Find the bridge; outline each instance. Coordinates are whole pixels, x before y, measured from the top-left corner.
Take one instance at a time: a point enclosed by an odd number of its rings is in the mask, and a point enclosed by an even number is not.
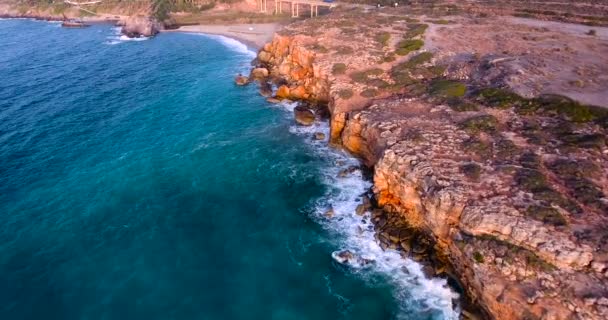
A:
[[[283,4],[286,3],[290,4],[292,17],[299,17],[300,10],[300,6],[309,7],[311,17],[318,16],[318,7],[325,7],[329,9],[334,8],[337,4],[314,0],[274,0],[275,4],[274,9],[274,14],[279,14],[283,12]],[[261,13],[268,13],[268,0],[258,0],[258,5]]]

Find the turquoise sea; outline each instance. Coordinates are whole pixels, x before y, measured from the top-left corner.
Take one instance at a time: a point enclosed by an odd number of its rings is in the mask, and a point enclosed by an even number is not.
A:
[[[307,129],[294,125],[290,104],[271,105],[258,95],[255,86],[237,87],[232,83],[235,74],[247,71],[254,53],[242,44],[223,37],[173,33],[142,41],[128,41],[118,36],[117,29],[104,24],[76,30],[62,29],[59,24],[26,20],[0,20],[0,320],[56,319],[457,319],[456,295],[442,279],[425,279],[418,264],[400,258],[397,252],[383,252],[374,241],[369,218],[353,214],[361,195],[371,186],[358,171],[346,178],[337,178],[339,170],[358,163],[352,158],[311,139],[313,132],[328,130],[323,122]],[[332,260],[331,253],[346,248],[377,261],[366,268],[348,268]],[[334,218],[324,217],[328,207],[334,207]]]

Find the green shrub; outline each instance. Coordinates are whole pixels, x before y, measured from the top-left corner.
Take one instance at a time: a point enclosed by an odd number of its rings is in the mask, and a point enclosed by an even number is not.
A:
[[[383,59],[383,62],[392,62],[396,60],[395,53],[393,52],[386,54]]]
[[[340,98],[346,100],[352,97],[353,95],[353,91],[350,89],[342,89],[337,92],[339,93],[337,93]]]
[[[473,253],[473,258],[476,262],[481,264],[484,263],[484,258],[482,254],[480,252],[476,251],[474,252]]]
[[[542,222],[556,226],[561,226],[566,225],[566,221],[564,217],[559,213],[559,211],[551,207],[539,206],[534,205],[527,208],[526,215],[531,218]]]
[[[478,181],[480,177],[481,172],[481,168],[478,164],[474,163],[468,163],[460,167],[462,173],[470,179],[474,181]]]
[[[333,65],[332,70],[332,74],[335,75],[341,75],[345,73],[347,69],[347,68],[346,64],[342,63],[337,63]]]
[[[423,52],[416,55],[411,58],[406,62],[405,66],[409,68],[413,68],[425,63],[431,61],[433,54],[429,52]]]
[[[371,98],[375,97],[378,93],[379,92],[375,89],[371,88],[368,88],[366,89],[359,94],[363,97],[370,98]]]
[[[465,100],[460,98],[452,98],[447,101],[448,106],[452,108],[452,110],[459,112],[478,111],[479,109],[476,105]]]
[[[394,52],[398,55],[402,55],[401,56],[409,54],[410,52],[415,51],[420,49],[424,46],[424,42],[422,40],[416,39],[414,40],[404,40],[400,41],[397,45],[397,50]]]
[[[465,120],[460,123],[460,127],[464,130],[470,133],[475,134],[481,132],[486,132],[491,133],[495,132],[497,127],[498,123],[497,119],[493,116],[489,115],[479,115],[481,116],[476,116]]]
[[[378,68],[372,68],[374,69],[369,69],[365,71],[361,71],[353,72],[350,76],[352,80],[358,83],[368,84],[373,80],[372,76],[378,76],[383,74],[384,72],[382,69]]]
[[[492,145],[488,143],[477,138],[471,138],[465,141],[464,141],[462,146],[465,151],[470,152],[482,158],[490,158],[493,152]]]
[[[504,109],[512,107],[521,102],[523,98],[516,94],[512,92],[503,89],[495,88],[488,88],[478,91],[478,99],[489,106]]]
[[[416,24],[408,24],[408,30],[404,36],[404,38],[409,39],[411,39],[417,36],[419,36],[423,35],[426,31],[429,25],[425,24],[420,24],[414,23]]]
[[[375,40],[383,46],[387,46],[390,39],[390,33],[386,32],[382,32],[378,34],[377,34],[375,38]]]

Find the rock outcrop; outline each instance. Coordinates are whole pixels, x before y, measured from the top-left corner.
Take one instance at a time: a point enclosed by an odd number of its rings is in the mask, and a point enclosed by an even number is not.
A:
[[[300,105],[294,108],[294,117],[296,122],[301,125],[308,126],[312,125],[314,123],[315,119],[315,115],[312,110],[304,106]]]
[[[159,33],[163,28],[162,24],[152,17],[140,15],[134,15],[136,16],[131,16],[119,22],[122,27],[121,32],[128,37],[132,38],[145,37],[150,37],[155,35]]]
[[[275,98],[327,103],[331,128],[329,141],[345,148],[374,170],[374,203],[385,211],[372,210],[381,247],[414,253],[414,258],[430,247],[448,265],[442,274],[453,274],[464,287],[470,299],[491,319],[608,319],[608,233],[604,230],[608,220],[608,168],[605,124],[588,120],[585,115],[572,124],[572,116],[581,116],[574,111],[564,117],[553,110],[584,107],[576,104],[552,106],[549,113],[543,113],[536,101],[518,101],[514,95],[505,95],[509,105],[500,100],[500,91],[488,91],[489,99],[480,94],[464,97],[468,86],[442,78],[444,74],[462,73],[462,79],[471,79],[465,70],[433,65],[430,52],[396,59],[386,44],[400,45],[403,29],[420,37],[421,25],[366,13],[365,17],[395,32],[370,38],[368,29],[358,35],[349,12],[330,21],[323,21],[323,32],[319,33],[318,21],[302,23],[277,36],[258,53],[257,66],[268,70],[268,78],[278,86]],[[411,242],[413,237],[430,240]],[[307,36],[314,29],[315,37]]]
[[[560,223],[547,223],[536,216],[540,201],[514,175],[512,170],[518,167],[517,161],[509,164],[498,149],[481,160],[469,146],[476,135],[461,128],[464,116],[446,106],[436,106],[417,99],[392,99],[379,102],[367,109],[350,114],[342,134],[342,141],[348,150],[362,157],[365,163],[374,166],[374,191],[378,205],[387,211],[404,217],[411,226],[430,235],[447,258],[472,299],[484,307],[490,316],[497,319],[603,319],[607,314],[606,286],[605,249],[596,247],[605,233],[600,232],[583,239],[576,231],[591,220],[603,225],[602,211],[588,210],[585,218],[550,201],[555,210],[568,218],[567,227]],[[529,154],[514,147],[507,156],[526,163]],[[488,139],[518,139],[514,132]],[[599,268],[591,267],[597,259]],[[550,158],[546,153],[540,156]]]

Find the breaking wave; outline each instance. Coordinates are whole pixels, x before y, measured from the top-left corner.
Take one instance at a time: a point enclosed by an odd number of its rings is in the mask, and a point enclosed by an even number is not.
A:
[[[356,214],[356,207],[362,202],[362,197],[373,184],[364,178],[359,166],[359,161],[345,152],[329,147],[326,141],[313,140],[311,136],[317,132],[325,133],[326,140],[329,135],[329,125],[325,120],[308,127],[296,125],[290,126],[290,133],[306,136],[305,141],[313,145],[315,152],[329,163],[322,172],[322,180],[329,189],[325,196],[315,202],[313,215],[316,221],[336,235],[335,245],[343,250],[348,250],[361,257],[375,262],[364,267],[356,266],[346,269],[371,282],[379,276],[385,278],[395,286],[394,296],[400,307],[399,319],[410,319],[411,313],[427,314],[434,319],[459,319],[459,310],[456,302],[459,295],[450,288],[445,278],[427,278],[423,272],[420,264],[408,258],[403,258],[398,251],[389,249],[383,250],[374,238],[375,232],[370,211],[362,216]],[[280,103],[291,114],[297,103]],[[339,177],[340,172],[354,167],[358,168],[344,177]],[[326,213],[330,207],[333,211],[332,217],[327,217]]]

